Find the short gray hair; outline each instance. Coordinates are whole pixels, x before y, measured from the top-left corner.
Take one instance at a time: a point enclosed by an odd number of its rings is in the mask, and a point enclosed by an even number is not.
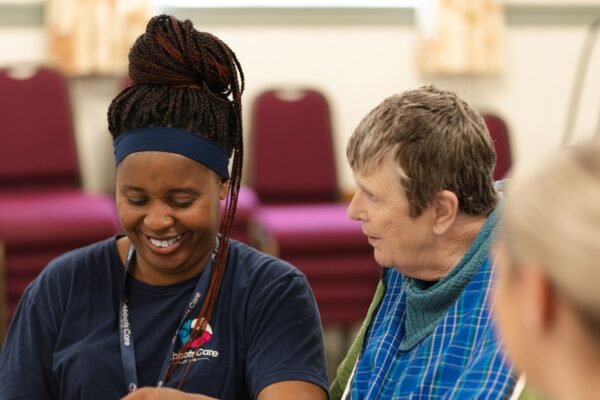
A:
[[[449,190],[455,193],[459,200],[459,210],[470,215],[488,215],[495,207],[497,198],[492,176],[496,160],[493,144],[483,118],[466,102],[452,92],[442,90],[430,85],[388,97],[364,117],[351,137],[347,147],[347,157],[352,169],[356,171],[367,171],[378,166],[390,152],[396,162],[396,170],[409,202],[411,216],[418,217],[440,190]]]

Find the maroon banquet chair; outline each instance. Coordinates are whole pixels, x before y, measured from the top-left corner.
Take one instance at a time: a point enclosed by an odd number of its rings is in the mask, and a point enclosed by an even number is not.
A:
[[[322,95],[314,90],[287,91],[283,90],[268,90],[257,96],[254,102],[251,117],[250,148],[250,175],[251,185],[256,192],[261,202],[268,204],[313,203],[334,203],[339,199],[334,154],[331,119],[328,103]]]
[[[7,314],[9,320],[25,288],[53,258],[67,251],[108,237],[120,231],[113,199],[104,194],[84,193],[80,187],[80,174],[69,99],[66,83],[61,75],[52,69],[40,68],[27,77],[17,78],[6,70],[0,71],[0,132],[2,145],[0,149],[0,242],[4,244],[5,256],[4,265],[5,275]]]
[[[256,235],[265,249],[292,263],[305,273],[315,295],[323,324],[352,325],[362,321],[370,303],[381,271],[373,259],[372,249],[362,233],[360,223],[350,220],[346,214],[347,205],[339,201],[329,106],[323,95],[314,90],[307,89],[298,91],[268,90],[258,95],[254,102],[251,117],[249,169],[250,184],[258,196],[259,205],[254,217]]]
[[[512,155],[509,131],[507,126],[503,119],[496,115],[491,113],[483,113],[482,115],[494,144],[497,159],[494,174],[494,180],[499,180],[505,178],[509,171],[512,165]]]

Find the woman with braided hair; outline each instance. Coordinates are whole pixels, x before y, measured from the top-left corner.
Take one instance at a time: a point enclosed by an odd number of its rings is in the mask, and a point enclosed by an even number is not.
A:
[[[327,399],[327,381],[321,327],[315,302],[305,277],[294,267],[229,238],[240,185],[243,152],[241,98],[244,86],[243,72],[233,51],[215,36],[195,30],[191,22],[163,15],[152,19],[129,53],[129,73],[132,83],[114,99],[108,110],[109,129],[114,140],[117,209],[124,234],[63,255],[52,262],[26,290],[13,320],[0,359],[0,399],[116,399],[129,394],[134,398],[296,399]],[[220,223],[221,200],[225,200],[224,217]]]

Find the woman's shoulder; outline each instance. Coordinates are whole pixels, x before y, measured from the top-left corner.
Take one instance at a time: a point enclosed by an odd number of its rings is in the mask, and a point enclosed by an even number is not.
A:
[[[66,252],[52,260],[48,265],[47,270],[67,268],[75,268],[83,264],[88,265],[104,264],[109,261],[112,262],[115,256],[118,256],[116,244],[117,238],[118,237],[115,236],[87,245]]]
[[[231,294],[231,301],[248,310],[249,315],[263,315],[263,310],[270,307],[279,307],[283,303],[290,302],[284,307],[289,307],[285,313],[318,314],[313,294],[306,276],[300,270],[290,263],[272,255],[267,254],[240,242],[232,241],[230,248],[230,261],[224,282],[227,288],[226,292]]]
[[[92,276],[99,271],[105,271],[107,266],[120,261],[116,246],[116,237],[113,237],[68,251],[50,261],[46,267],[41,272],[39,276],[34,283],[47,283],[58,284],[65,281],[72,281],[73,276],[90,275]]]
[[[21,301],[25,303],[25,307],[33,307],[38,309],[38,313],[47,314],[57,310],[64,310],[70,300],[75,299],[74,295],[89,297],[91,287],[106,287],[106,282],[113,277],[106,263],[118,258],[115,242],[116,238],[114,237],[69,251],[52,260],[28,286],[23,293]]]

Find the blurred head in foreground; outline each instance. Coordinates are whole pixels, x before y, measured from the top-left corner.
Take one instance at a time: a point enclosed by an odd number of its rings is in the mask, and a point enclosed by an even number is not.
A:
[[[496,315],[501,333],[510,356],[518,368],[525,373],[530,384],[554,399],[599,398],[600,392],[600,290],[598,286],[600,281],[600,148],[597,144],[574,150],[567,150],[533,172],[516,178],[508,188],[501,238],[497,243],[496,252],[500,269],[496,289]]]

